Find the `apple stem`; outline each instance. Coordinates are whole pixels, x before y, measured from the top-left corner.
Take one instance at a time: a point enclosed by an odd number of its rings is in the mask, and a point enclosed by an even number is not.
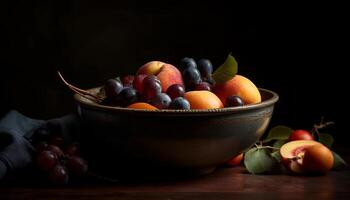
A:
[[[100,102],[102,101],[101,97],[98,96],[86,90],[81,89],[73,85],[72,85],[65,80],[59,71],[57,71],[58,75],[62,81],[67,87],[68,85],[68,88],[80,95],[91,100],[96,102]]]

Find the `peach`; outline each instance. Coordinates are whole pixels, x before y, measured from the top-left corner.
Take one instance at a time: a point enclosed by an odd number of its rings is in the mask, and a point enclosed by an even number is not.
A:
[[[178,84],[182,86],[184,86],[182,76],[180,72],[175,66],[159,61],[151,61],[147,63],[140,67],[136,74],[138,75],[141,74],[153,75],[157,76],[161,83],[162,87],[162,92],[166,92],[166,91],[170,86],[174,84]]]
[[[252,104],[260,103],[261,101],[261,96],[259,91],[252,81],[245,77],[240,75],[235,75],[232,79],[222,84],[216,84],[213,89],[213,91],[221,100],[225,105],[227,97],[232,96],[232,95],[239,96],[243,101],[245,105]]]
[[[203,90],[199,91],[191,91],[187,92],[184,94],[184,98],[189,101],[191,110],[192,109],[212,109],[223,108],[223,105],[220,99],[213,93],[209,91]]]
[[[292,141],[285,144],[281,147],[280,152],[282,158],[282,162],[285,166],[288,169],[292,172],[297,173],[311,173],[324,174],[332,168],[333,164],[333,156],[331,151],[326,147],[320,143],[312,140],[295,140],[297,141]]]
[[[160,70],[160,68],[166,63],[159,61],[151,61],[149,62],[148,62],[139,68],[137,72],[136,71],[136,75],[143,74],[152,75],[157,74]]]

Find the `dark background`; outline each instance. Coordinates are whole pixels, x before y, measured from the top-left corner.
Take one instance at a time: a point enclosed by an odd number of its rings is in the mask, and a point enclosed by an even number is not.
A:
[[[106,79],[129,73],[134,73],[138,67],[150,60],[162,60],[176,65],[182,57],[210,58],[216,67],[223,62],[230,51],[239,62],[239,73],[251,79],[257,86],[275,91],[281,96],[276,106],[271,125],[284,124],[296,128],[311,129],[313,124],[319,121],[322,115],[327,120],[335,121],[336,125],[328,131],[334,135],[338,143],[346,142],[348,132],[345,127],[346,119],[342,114],[348,109],[348,76],[345,70],[349,65],[347,60],[349,48],[347,27],[348,23],[344,5],[326,4],[301,5],[257,4],[244,5],[234,2],[174,1],[161,2],[113,1],[26,1],[1,1],[0,9],[2,22],[1,53],[0,91],[1,99],[0,115],[3,116],[9,109],[16,109],[31,117],[47,119],[75,112],[75,105],[70,91],[61,84],[56,75],[56,69],[60,69],[64,75],[70,82],[83,88],[88,88],[103,84]]]

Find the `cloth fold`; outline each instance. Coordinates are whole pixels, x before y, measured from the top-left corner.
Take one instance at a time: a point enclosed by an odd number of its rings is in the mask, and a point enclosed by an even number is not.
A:
[[[79,121],[77,116],[73,114],[45,121],[43,120],[33,119],[23,115],[16,110],[12,110],[5,115],[0,121],[0,181],[8,173],[26,167],[32,163],[34,157],[35,149],[30,141],[39,129],[48,130],[53,128],[58,131],[66,142],[77,141],[79,134]]]

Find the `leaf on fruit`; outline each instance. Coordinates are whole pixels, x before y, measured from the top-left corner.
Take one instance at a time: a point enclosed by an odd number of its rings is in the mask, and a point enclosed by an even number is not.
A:
[[[215,71],[212,75],[212,76],[216,83],[224,83],[230,80],[237,74],[238,68],[238,64],[235,59],[231,54],[229,54],[225,62],[218,68]]]
[[[288,142],[288,140],[276,140],[273,144],[272,146],[276,148],[281,148],[284,144]]]
[[[329,134],[321,133],[319,135],[319,142],[320,142],[329,148],[331,148],[333,144],[334,140],[333,136]]]
[[[293,131],[294,130],[286,126],[282,126],[280,125],[272,128],[269,132],[265,140],[262,141],[265,142],[270,142],[272,140],[287,140],[290,135]]]
[[[348,165],[338,154],[333,151],[332,152],[334,160],[332,169],[336,170],[340,170],[345,169],[349,166]]]
[[[260,174],[264,173],[271,172],[275,169],[278,164],[277,160],[273,157],[271,157],[270,152],[270,150],[265,148],[260,148],[254,147],[247,152],[244,157],[244,164],[249,173],[256,174]]]

